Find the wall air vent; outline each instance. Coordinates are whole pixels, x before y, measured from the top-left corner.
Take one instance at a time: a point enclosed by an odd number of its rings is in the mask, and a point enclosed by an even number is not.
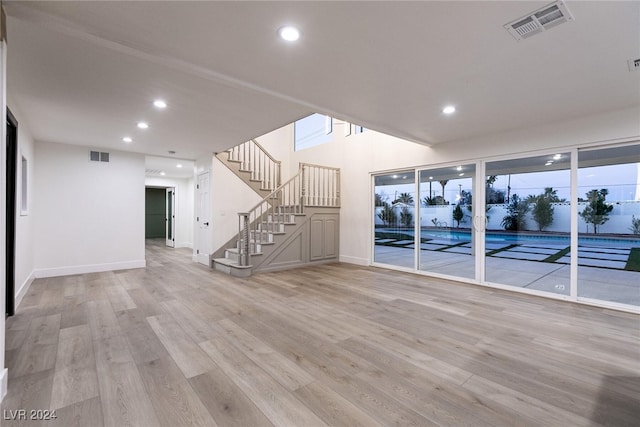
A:
[[[145,172],[146,175],[160,175],[162,171],[161,169],[146,169]]]
[[[90,161],[101,162],[109,162],[109,153],[107,152],[90,151]]]
[[[560,0],[545,6],[523,17],[509,23],[504,26],[515,39],[519,41],[552,28],[560,24],[574,19],[570,12],[562,0]]]

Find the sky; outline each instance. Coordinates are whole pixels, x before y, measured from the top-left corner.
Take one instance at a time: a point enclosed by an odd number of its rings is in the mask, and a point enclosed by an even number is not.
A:
[[[578,169],[578,197],[586,198],[586,193],[591,190],[605,188],[609,190],[607,201],[640,201],[640,163],[631,163],[627,164],[582,168]],[[507,186],[511,186],[510,195],[517,194],[523,198],[543,193],[545,187],[553,187],[561,199],[570,199],[570,170],[565,170],[555,171],[505,175],[499,175],[493,185],[495,189],[507,192]],[[445,199],[451,203],[455,203],[460,190],[471,191],[471,178],[451,180],[445,185]],[[413,184],[403,184],[394,186],[376,187],[376,193],[384,192],[388,197],[388,201],[392,202],[398,193],[407,192],[415,197]],[[442,195],[442,186],[435,180],[432,185],[432,195]],[[421,199],[429,194],[428,182],[422,189]]]

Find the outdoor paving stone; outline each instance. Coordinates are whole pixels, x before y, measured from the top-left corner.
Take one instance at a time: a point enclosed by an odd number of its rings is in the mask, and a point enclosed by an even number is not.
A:
[[[603,260],[599,260],[587,258],[578,258],[578,265],[589,266],[594,266],[598,267],[609,268],[624,269],[626,265],[626,262],[615,261]]]
[[[540,261],[545,259],[549,256],[545,254],[540,254],[521,252],[517,252],[508,250],[510,251],[503,251],[490,256],[494,257],[525,260],[536,261]]]
[[[412,244],[415,242],[412,240],[402,240],[394,242],[395,245],[405,245]]]
[[[617,254],[613,254],[601,252],[600,253],[594,252],[585,252],[578,250],[578,257],[580,258],[599,259],[615,261],[627,262],[628,258],[628,254],[623,255]]]
[[[502,243],[496,243],[486,242],[485,244],[485,248],[489,250],[495,250],[504,248],[510,246],[510,244]]]
[[[621,261],[602,259],[598,259],[579,257],[578,260],[578,264],[581,266],[597,267],[624,270],[626,265],[626,261]],[[567,254],[556,262],[566,264],[570,264],[570,258]]]
[[[437,250],[447,246],[448,245],[428,244],[422,243],[421,245],[420,243],[420,248],[424,250]]]
[[[523,246],[534,248],[553,249],[560,250],[564,249],[569,246],[569,243],[563,244],[542,243],[538,243],[540,244],[524,244]]]
[[[471,248],[466,248],[461,246],[458,246],[449,248],[443,250],[443,252],[456,253],[467,254],[471,254]]]
[[[429,243],[434,244],[446,245],[447,246],[460,243],[467,242],[469,242],[464,240],[444,239],[438,240],[434,239],[434,240],[429,241]]]
[[[599,253],[603,253],[619,255],[629,255],[629,252],[631,252],[631,249],[621,249],[599,248],[587,248],[580,246],[578,246],[578,252],[584,252],[588,253],[590,252]]]
[[[512,251],[521,252],[536,253],[549,255],[553,255],[559,251],[557,249],[553,249],[538,247],[532,247],[524,245],[513,248],[509,250]]]
[[[617,249],[598,247],[590,247],[580,246],[580,244],[578,248],[579,252],[587,252],[608,253],[615,254],[628,255],[630,251],[630,249]]]

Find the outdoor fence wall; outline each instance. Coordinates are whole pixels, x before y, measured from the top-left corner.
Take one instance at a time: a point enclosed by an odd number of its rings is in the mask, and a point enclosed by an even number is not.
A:
[[[609,213],[607,222],[598,226],[598,233],[609,234],[631,234],[632,218],[640,219],[640,201],[631,201],[627,202],[612,202],[613,210]],[[457,223],[453,219],[453,211],[456,205],[437,205],[420,208],[421,216],[420,227],[456,227]],[[570,232],[570,215],[571,207],[569,203],[553,203],[553,221],[550,226],[545,227],[544,231],[555,232]],[[490,205],[490,210],[485,214],[489,219],[487,223],[487,230],[505,230],[501,223],[503,218],[508,214],[507,205],[503,204]],[[464,217],[460,222],[460,228],[471,228],[473,214],[466,206],[462,206]],[[578,222],[578,232],[583,233],[593,233],[593,224],[587,224],[579,215]],[[526,215],[526,227],[523,231],[538,231],[538,227],[530,212]],[[383,226],[387,225],[378,217],[383,207],[376,207],[375,226]],[[389,225],[394,227],[401,226],[400,215],[402,207],[396,205],[395,209],[397,220],[395,224]],[[582,212],[589,203],[581,201],[578,205],[578,213]],[[412,227],[416,220],[415,207],[408,207],[413,219]]]

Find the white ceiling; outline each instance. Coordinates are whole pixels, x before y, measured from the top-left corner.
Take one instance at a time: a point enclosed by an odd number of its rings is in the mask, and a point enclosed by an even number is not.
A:
[[[628,72],[627,59],[640,58],[640,2],[566,2],[575,20],[518,43],[502,25],[537,9],[549,2],[323,2],[9,2],[4,2],[8,15],[8,93],[25,116],[36,139],[125,150],[166,157],[171,149],[178,158],[193,159],[204,153],[221,151],[317,111],[403,138],[431,145],[640,105],[640,72]],[[299,42],[291,45],[277,38],[277,29],[285,24],[296,24],[303,34]],[[154,110],[150,103],[159,96],[170,104],[165,111]],[[456,104],[458,113],[447,117],[440,113],[445,104]],[[135,128],[136,121],[148,120],[151,128],[143,132]],[[125,134],[135,138],[131,145],[120,142]]]

